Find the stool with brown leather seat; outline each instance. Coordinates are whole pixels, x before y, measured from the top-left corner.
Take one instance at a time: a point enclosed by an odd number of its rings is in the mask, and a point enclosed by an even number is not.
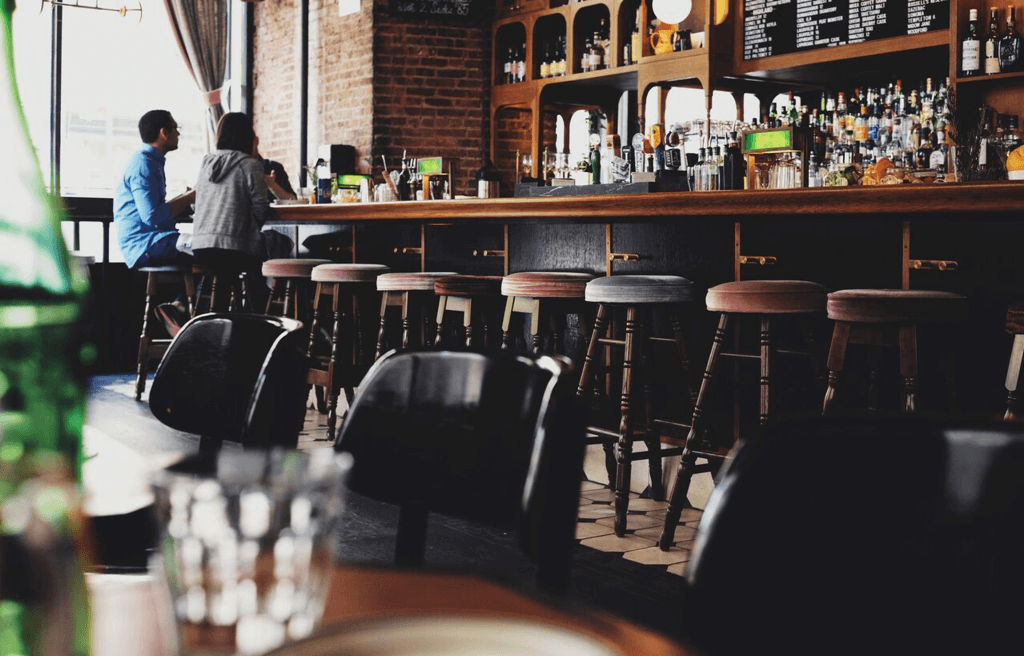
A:
[[[379,359],[384,352],[387,345],[387,311],[389,307],[399,307],[402,324],[401,348],[407,348],[411,345],[426,345],[432,336],[426,324],[433,319],[436,312],[437,298],[434,292],[434,283],[441,278],[458,275],[456,272],[417,272],[399,273],[380,274],[376,282],[378,291],[382,293],[379,330],[374,360]],[[414,322],[420,325],[419,336],[415,339],[410,341],[410,329]]]
[[[445,314],[449,312],[456,312],[462,314],[462,327],[465,333],[465,345],[469,347],[474,345],[477,332],[481,333],[481,346],[489,346],[489,335],[500,310],[502,276],[455,275],[440,278],[434,282],[434,292],[438,299],[437,318],[437,331],[434,342],[435,347],[444,343]]]
[[[376,294],[376,278],[389,271],[389,267],[379,264],[348,264],[321,264],[312,269],[311,280],[316,283],[308,353],[309,368],[307,380],[309,384],[324,388],[327,401],[328,439],[334,440],[337,423],[337,401],[341,389],[345,389],[347,402],[351,403],[355,389],[369,365],[370,355],[368,351],[362,307]],[[325,324],[331,327],[330,345],[320,343],[321,327]],[[321,304],[330,297],[329,319],[325,321],[320,318],[325,310]]]
[[[136,389],[135,394],[136,401],[140,400],[145,388],[149,362],[162,357],[171,341],[170,336],[166,338],[154,337],[149,323],[150,317],[156,308],[157,294],[160,286],[176,285],[179,289],[184,286],[189,317],[194,314],[195,302],[195,289],[190,267],[175,265],[146,266],[136,269],[141,273],[146,275],[146,284],[142,325],[138,348]]]
[[[562,353],[559,338],[561,331],[559,319],[571,311],[574,304],[582,304],[587,284],[595,278],[592,274],[571,272],[520,272],[506,276],[502,282],[501,293],[507,298],[502,326],[502,348],[510,348],[512,340],[511,326],[513,315],[524,315],[530,317],[531,350],[538,355],[541,351],[545,330],[551,341],[549,352]]]
[[[829,371],[828,384],[823,403],[822,414],[828,414],[833,410],[839,378],[844,367],[847,345],[852,344],[875,346],[898,346],[900,376],[902,380],[902,412],[910,413],[916,412],[918,377],[918,324],[959,322],[966,319],[968,308],[967,298],[956,293],[921,290],[851,289],[834,292],[828,295],[827,314],[835,323],[827,365]],[[873,389],[869,392],[870,404],[875,407]]]
[[[760,389],[759,424],[763,426],[772,418],[774,373],[776,355],[797,353],[795,351],[779,349],[773,336],[774,322],[783,317],[805,318],[824,312],[828,290],[815,282],[797,280],[753,280],[723,283],[709,289],[706,298],[707,311],[721,313],[682,453],[663,532],[659,544],[661,550],[668,550],[673,543],[675,531],[684,506],[692,475],[700,471],[710,471],[723,460],[728,450],[706,444],[704,413],[719,357],[726,357],[757,361],[760,366],[759,385]],[[735,319],[758,318],[760,325],[759,354],[753,354],[722,351],[725,336]],[[818,367],[815,346],[812,340],[813,333],[807,325],[808,350],[804,355],[810,356],[812,373],[816,375]],[[707,458],[708,464],[697,467],[697,457]]]
[[[681,319],[682,308],[694,299],[694,283],[682,277],[665,275],[622,275],[595,278],[586,285],[585,301],[598,304],[597,313],[580,376],[577,396],[587,399],[599,378],[598,363],[602,347],[611,361],[610,345],[623,347],[621,393],[618,397],[617,427],[613,430],[601,425],[588,425],[586,435],[588,444],[603,444],[610,483],[615,492],[615,533],[621,537],[626,532],[632,462],[646,459],[649,464],[651,497],[656,500],[664,499],[662,457],[681,454],[681,448],[662,449],[662,428],[689,428],[679,422],[680,418],[688,421],[693,402],[687,350]],[[678,360],[672,363],[679,383],[677,395],[655,392],[654,372],[656,359],[646,348],[658,342],[667,342],[674,346]],[[672,337],[654,337],[652,311],[656,307],[667,308]],[[613,339],[607,332],[612,312],[622,309],[625,315],[624,339]],[[656,395],[665,398],[665,405],[686,412],[685,418],[675,412],[671,419],[655,419],[653,408]],[[633,441],[644,440],[647,452],[633,453]],[[606,406],[615,397],[606,389],[600,398]],[[613,363],[605,362],[605,369]]]
[[[270,293],[265,310],[267,315],[288,317],[301,321],[308,327],[311,320],[311,274],[314,267],[323,264],[330,264],[331,260],[308,258],[280,258],[265,261],[262,266],[262,275],[272,281]]]

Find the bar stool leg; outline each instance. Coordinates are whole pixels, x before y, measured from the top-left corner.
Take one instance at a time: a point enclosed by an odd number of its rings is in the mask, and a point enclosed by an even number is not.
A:
[[[386,316],[387,308],[390,306],[391,292],[385,290],[382,294],[378,335],[374,358],[376,361],[380,358],[383,352],[385,340]]]
[[[441,344],[444,324],[444,320],[447,304],[447,296],[442,295],[438,299],[438,308],[436,318],[436,332],[433,345],[438,346]]]
[[[623,365],[623,378],[620,409],[620,417],[615,485],[615,508],[614,531],[617,536],[624,536],[626,527],[626,516],[631,477],[632,433],[633,426],[632,405],[632,391],[633,373],[636,366],[636,306],[628,306],[625,328],[625,351]]]
[[[665,494],[664,490],[660,435],[653,423],[654,412],[653,403],[652,365],[653,361],[652,345],[647,339],[647,331],[653,323],[652,317],[647,321],[638,318],[637,322],[636,337],[642,345],[638,370],[642,384],[642,389],[644,404],[644,422],[645,430],[644,439],[647,449],[651,494],[651,498],[659,501],[664,500]]]
[[[903,411],[907,414],[913,414],[916,410],[916,400],[918,365],[917,344],[917,328],[915,323],[907,325],[900,325],[898,331],[899,350],[900,354],[900,371],[903,382]]]
[[[1016,334],[1014,337],[1004,386],[1007,391],[1007,400],[1004,421],[1018,421],[1019,401],[1017,394],[1022,368],[1024,364],[1024,334]]]
[[[847,322],[837,321],[834,326],[831,344],[827,362],[827,367],[829,371],[827,386],[823,402],[822,412],[823,416],[830,414],[834,403],[840,374],[842,373],[846,350],[848,345],[851,325]]]
[[[760,340],[760,404],[759,425],[763,427],[768,423],[770,415],[771,392],[774,351],[772,347],[771,322],[769,316],[765,315],[761,317]]]
[[[666,522],[659,544],[660,549],[667,552],[674,541],[674,533],[679,521],[686,498],[696,459],[694,448],[700,435],[703,411],[715,369],[731,319],[730,315],[723,313],[717,327],[704,374],[695,405],[689,432],[685,441],[676,478],[670,498],[670,503],[666,518]]]
[[[605,332],[607,321],[611,311],[609,305],[599,304],[592,333],[589,341],[581,372],[580,380],[577,390],[577,398],[585,400],[592,388],[593,369],[595,365],[597,351],[600,346],[600,341]],[[613,445],[605,440],[602,444],[605,455],[605,466],[609,482],[615,481],[617,464]]]
[[[682,328],[681,313],[678,307],[670,307],[668,310],[670,325],[675,342],[680,364],[680,374],[682,377],[686,396],[690,400],[691,406],[696,403],[696,392],[691,382],[689,368],[689,360],[685,337]]]
[[[465,347],[472,347],[474,334],[472,318],[473,318],[473,298],[466,298],[463,313],[463,324],[465,331]]]
[[[149,319],[152,308],[152,302],[156,293],[156,275],[150,272],[147,277],[143,319],[138,348],[137,369],[137,375],[135,391],[135,400],[140,401],[145,388],[148,371],[148,353],[151,340],[148,327]]]
[[[329,388],[324,391],[327,396],[327,422],[328,430],[327,439],[333,442],[337,423],[337,405],[340,388],[337,381],[338,377],[337,369],[342,315],[340,300],[341,292],[339,285],[332,285],[333,290],[331,311],[333,315],[334,323],[332,331],[330,357],[328,368],[329,372]]]

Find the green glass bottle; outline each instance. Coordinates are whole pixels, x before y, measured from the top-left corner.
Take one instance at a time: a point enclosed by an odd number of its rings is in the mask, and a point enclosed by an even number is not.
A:
[[[21,107],[14,73],[12,27],[15,0],[0,0],[0,139],[5,151],[0,160],[0,179],[5,183],[0,198],[0,653],[20,656],[48,653],[84,655],[89,653],[89,607],[82,570],[82,523],[77,521],[80,494],[86,369],[96,352],[82,344],[79,329],[89,282],[73,267],[59,227],[63,211],[60,203],[46,191]],[[53,539],[35,540],[44,533]]]

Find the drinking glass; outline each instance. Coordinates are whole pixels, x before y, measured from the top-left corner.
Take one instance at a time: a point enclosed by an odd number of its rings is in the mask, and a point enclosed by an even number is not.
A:
[[[323,611],[335,557],[334,531],[342,509],[344,481],[351,466],[351,456],[326,448],[309,451],[237,451],[195,455],[155,474],[153,482],[156,510],[162,538],[160,559],[177,625],[181,654],[262,654],[289,641],[308,636],[317,627]]]

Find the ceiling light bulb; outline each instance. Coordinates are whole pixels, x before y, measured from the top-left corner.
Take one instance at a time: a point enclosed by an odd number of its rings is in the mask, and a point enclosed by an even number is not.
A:
[[[655,15],[662,23],[675,24],[682,22],[690,13],[692,9],[692,0],[653,0],[653,4],[652,8]]]

